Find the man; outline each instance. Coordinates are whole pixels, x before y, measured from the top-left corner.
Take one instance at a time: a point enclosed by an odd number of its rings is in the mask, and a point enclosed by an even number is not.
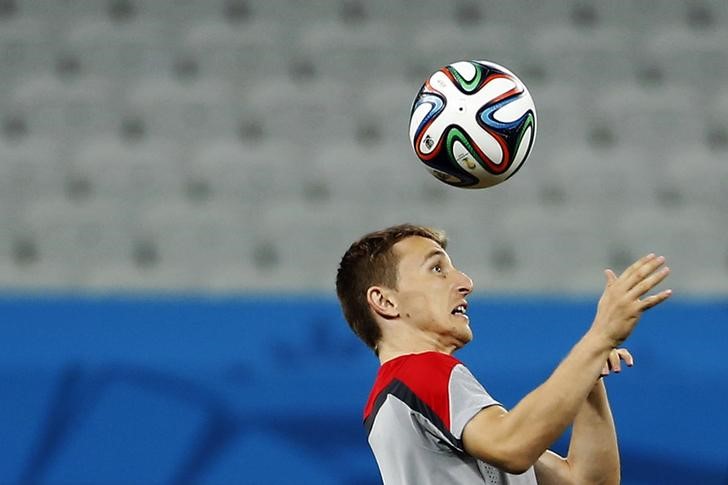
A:
[[[615,429],[601,376],[620,369],[620,359],[631,365],[631,354],[618,347],[636,327],[642,312],[666,300],[672,294],[669,289],[648,297],[644,296],[670,273],[662,258],[651,254],[639,259],[618,277],[610,270],[605,271],[607,282],[592,325],[550,377],[507,412],[452,354],[472,339],[466,297],[473,291],[473,281],[454,267],[446,251],[447,241],[443,233],[430,228],[405,224],[369,234],[351,246],[341,260],[336,279],[337,292],[344,314],[352,329],[378,356],[382,364],[365,409],[365,427],[385,485],[500,484],[617,484],[621,476]],[[565,459],[547,449],[569,426],[573,425],[568,454]]]

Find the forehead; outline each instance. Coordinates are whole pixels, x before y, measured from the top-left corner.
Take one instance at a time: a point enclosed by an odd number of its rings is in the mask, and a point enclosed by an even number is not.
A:
[[[399,260],[400,266],[415,265],[419,265],[423,263],[426,257],[434,251],[438,250],[444,253],[443,248],[435,241],[426,237],[416,236],[410,236],[396,243],[393,247],[395,253]]]

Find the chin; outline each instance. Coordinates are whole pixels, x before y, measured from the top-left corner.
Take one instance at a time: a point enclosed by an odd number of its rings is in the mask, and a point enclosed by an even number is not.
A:
[[[469,327],[459,328],[453,332],[453,336],[459,343],[459,348],[470,342],[473,338],[472,332]]]

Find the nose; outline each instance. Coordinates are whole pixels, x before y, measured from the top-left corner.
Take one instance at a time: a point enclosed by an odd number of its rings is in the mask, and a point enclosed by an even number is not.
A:
[[[460,278],[457,289],[459,293],[465,296],[469,295],[473,291],[474,285],[473,280],[465,273],[461,271],[457,271]]]

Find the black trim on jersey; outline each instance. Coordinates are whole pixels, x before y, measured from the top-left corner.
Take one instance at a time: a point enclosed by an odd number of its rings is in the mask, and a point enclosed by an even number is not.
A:
[[[368,436],[371,432],[376,416],[387,398],[390,394],[396,397],[406,404],[412,410],[421,414],[426,418],[440,430],[450,442],[460,449],[462,449],[462,440],[456,439],[441,419],[433,409],[416,395],[405,383],[397,379],[393,379],[379,394],[376,399],[372,410],[368,417],[364,420],[364,425]]]

